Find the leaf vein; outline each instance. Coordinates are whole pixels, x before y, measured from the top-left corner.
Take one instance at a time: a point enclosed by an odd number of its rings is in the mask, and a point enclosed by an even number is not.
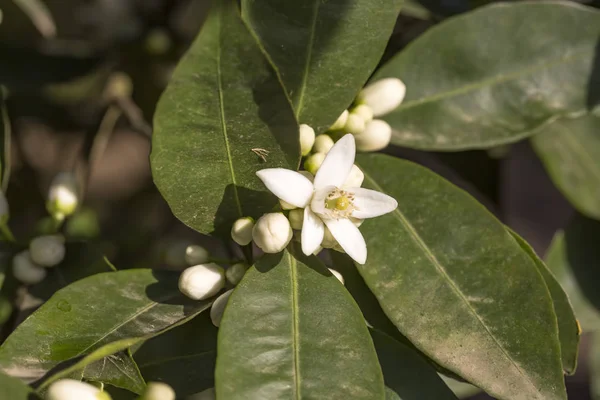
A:
[[[314,46],[315,35],[317,19],[319,14],[320,0],[314,0],[313,13],[313,18],[311,24],[311,30],[307,46],[306,63],[305,61],[304,71],[300,88],[300,93],[299,93],[297,106],[295,108],[295,115],[298,120],[304,104],[304,99],[310,67],[312,60],[312,54]]]

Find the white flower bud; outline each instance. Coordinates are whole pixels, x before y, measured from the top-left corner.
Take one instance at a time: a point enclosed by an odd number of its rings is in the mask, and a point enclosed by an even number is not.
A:
[[[346,124],[349,113],[349,111],[348,110],[344,110],[333,125],[328,129],[331,130],[339,130],[343,128]]]
[[[143,394],[140,398],[140,400],[175,400],[176,396],[175,392],[172,387],[165,383],[161,382],[149,382]]]
[[[292,229],[288,220],[282,213],[268,213],[259,218],[253,230],[253,239],[257,246],[266,253],[277,253],[283,250],[291,240],[293,235]]]
[[[190,298],[196,300],[202,300],[213,296],[223,288],[225,283],[224,269],[215,263],[207,263],[190,267],[184,270],[180,276],[179,281],[179,288],[181,292]]]
[[[47,235],[45,236],[39,236],[31,241],[29,248],[31,260],[37,265],[47,267],[52,267],[60,263],[64,259],[65,253],[65,238],[61,235]]]
[[[45,278],[47,273],[45,269],[33,263],[30,257],[30,253],[28,250],[17,254],[13,257],[12,264],[12,268],[14,277],[21,282],[27,284],[36,284],[40,282]]]
[[[296,209],[290,211],[288,217],[291,227],[296,230],[301,230],[303,225],[303,223],[304,209]]]
[[[187,264],[191,266],[205,263],[209,262],[210,254],[207,249],[199,245],[189,245],[185,251],[185,259]]]
[[[297,208],[297,207],[284,201],[284,200],[279,199],[279,201],[280,205],[283,210],[291,210]]]
[[[349,114],[346,124],[344,128],[344,131],[354,134],[358,134],[364,131],[365,127],[365,121],[360,115],[356,114]]]
[[[308,155],[311,151],[315,140],[315,133],[313,129],[309,126],[305,124],[301,124],[299,128],[301,153],[304,156]]]
[[[329,268],[329,270],[344,286],[345,282],[344,279],[340,272],[337,271],[333,269]]]
[[[334,143],[333,139],[328,135],[326,134],[321,134],[316,137],[315,142],[313,148],[316,153],[320,153],[327,154],[332,147],[333,147]]]
[[[396,78],[385,78],[370,84],[360,92],[357,99],[359,103],[363,103],[369,106],[372,110],[375,117],[381,116],[387,114],[397,108],[402,102],[406,93],[406,87],[402,81]]]
[[[364,174],[357,165],[354,164],[343,186],[346,187],[352,187],[357,188],[361,186],[363,182],[364,178]]]
[[[352,114],[356,114],[360,116],[366,122],[364,123],[371,121],[373,118],[373,110],[368,105],[364,104],[359,104],[352,110]]]
[[[63,218],[72,214],[76,210],[79,201],[78,196],[76,179],[74,173],[63,172],[56,175],[51,184],[49,189],[47,202],[46,206],[49,213],[58,218]]]
[[[230,296],[234,290],[232,288],[226,292],[220,295],[213,303],[210,310],[210,317],[212,322],[214,326],[219,327],[224,311]]]
[[[5,195],[3,191],[0,190],[0,224],[4,224],[8,221],[9,217],[9,207],[8,202]]]
[[[382,120],[375,119],[366,124],[365,130],[362,133],[354,135],[357,150],[365,152],[376,151],[383,149],[390,143],[392,133],[392,129],[388,123]]]
[[[210,388],[205,390],[190,397],[190,400],[216,400],[216,396],[214,388]]]
[[[252,232],[254,225],[254,220],[250,217],[244,217],[244,218],[237,219],[233,225],[231,232],[232,239],[238,244],[244,246],[249,244],[252,240]]]
[[[76,380],[70,379],[62,379],[51,384],[46,395],[46,400],[110,400],[111,398],[109,394],[90,384]]]
[[[245,274],[248,268],[247,264],[241,263],[237,263],[233,265],[226,269],[225,274],[227,279],[231,284],[236,285],[239,283]]]
[[[324,160],[326,155],[322,153],[314,153],[307,158],[304,163],[304,167],[307,171],[313,175],[315,175],[322,164]]]

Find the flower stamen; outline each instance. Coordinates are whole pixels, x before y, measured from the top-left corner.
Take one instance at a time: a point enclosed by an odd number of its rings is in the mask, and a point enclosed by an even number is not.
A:
[[[359,209],[353,204],[354,200],[354,194],[337,188],[336,188],[328,194],[325,200],[325,208],[327,212],[327,216],[335,219],[346,218],[350,217],[353,211]]]

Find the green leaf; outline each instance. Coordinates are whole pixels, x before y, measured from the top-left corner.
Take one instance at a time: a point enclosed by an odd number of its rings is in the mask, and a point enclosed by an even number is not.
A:
[[[533,136],[532,143],[535,150],[541,159],[556,186],[573,205],[578,211],[592,218],[600,219],[600,165],[600,116],[589,114],[579,118],[559,120],[543,128],[539,134]]]
[[[243,17],[257,34],[280,74],[284,85],[291,98],[298,121],[312,126],[317,133],[326,130],[352,102],[379,62],[395,24],[402,0],[320,0],[298,1],[263,0],[242,0]]]
[[[437,363],[500,399],[566,399],[561,365],[556,318],[548,291],[534,263],[499,222],[480,204],[469,195],[430,171],[413,163],[387,156],[374,154],[358,156],[357,161],[365,175],[365,186],[386,193],[399,200],[399,206],[395,211],[376,220],[368,220],[361,226],[369,251],[367,264],[356,266],[387,315],[401,332],[420,350]]]
[[[385,387],[385,399],[388,400],[402,400],[398,395],[398,394],[388,387]]]
[[[373,344],[360,310],[344,288],[315,257],[301,257],[298,250],[286,250],[283,254],[267,255],[248,271],[231,296],[219,329],[217,362],[215,374],[216,391],[220,398],[252,400],[285,399],[384,399],[383,379]]]
[[[555,236],[545,258],[547,264],[567,294],[584,333],[600,330],[600,296],[598,292],[597,283],[600,278],[600,250],[597,239],[600,234],[600,222],[580,216],[577,216],[563,232],[558,232]]]
[[[33,400],[39,398],[34,395],[33,389],[27,385],[16,378],[5,375],[0,372],[0,398],[4,399],[17,400]]]
[[[443,400],[456,400],[456,397],[439,376],[431,365],[409,347],[395,340],[391,337],[372,328],[370,331],[383,372],[386,386],[390,388],[404,400],[430,399]]]
[[[137,394],[142,394],[146,386],[146,384],[138,368],[129,351],[123,351],[109,355],[98,361],[85,366],[81,371],[77,373],[77,378],[95,382],[100,382],[131,391]]]
[[[177,327],[164,334],[147,341],[135,352],[134,357],[146,381],[160,381],[167,382],[176,392],[178,397],[183,397],[196,393],[214,386],[214,374],[216,358],[217,329],[212,323],[208,313],[202,313],[187,323]]]
[[[11,133],[11,127],[10,120],[7,113],[4,97],[3,89],[0,85],[0,177],[1,189],[5,194],[7,189],[10,175],[11,157],[10,159]]]
[[[210,301],[192,301],[181,294],[177,288],[178,273],[140,269],[98,274],[76,282],[60,290],[14,331],[0,348],[0,368],[11,375],[30,379],[39,377],[60,363],[95,351],[106,352],[93,361],[130,346],[137,340],[142,340],[196,315],[209,307]],[[118,343],[108,350],[102,346],[133,339],[132,343]]]
[[[514,237],[521,247],[531,258],[534,262],[543,278],[549,291],[554,306],[554,310],[557,317],[563,369],[566,374],[571,375],[575,372],[577,365],[577,361],[580,337],[580,328],[575,316],[575,314],[567,295],[553,274],[539,257],[528,243],[515,232],[508,228],[509,233]]]
[[[570,2],[532,1],[488,6],[447,20],[424,33],[382,67],[373,78],[398,77],[407,85],[407,94],[403,103],[393,112],[384,117],[393,128],[392,143],[402,146],[434,150],[454,150],[491,147],[516,141],[533,134],[536,129],[561,117],[582,114],[595,105],[593,83],[591,77],[600,29],[600,12]]]
[[[298,130],[292,109],[274,70],[241,20],[234,2],[229,0],[217,0],[214,7],[198,37],[175,70],[172,80],[159,102],[154,120],[155,125],[151,158],[154,181],[174,213],[182,222],[203,233],[215,232],[227,236],[235,219],[244,216],[257,217],[271,209],[276,201],[255,174],[257,170],[274,167],[297,168],[300,156]]]
[[[600,332],[595,332],[592,337],[590,355],[590,392],[592,400],[600,400]]]

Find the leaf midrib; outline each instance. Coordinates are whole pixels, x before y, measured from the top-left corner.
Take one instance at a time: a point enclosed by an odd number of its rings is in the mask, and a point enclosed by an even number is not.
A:
[[[302,79],[299,93],[297,106],[295,108],[295,115],[298,120],[302,110],[304,106],[304,99],[308,78],[310,67],[312,60],[312,54],[314,46],[314,42],[316,27],[317,20],[319,12],[320,4],[321,0],[313,0],[313,10],[311,26],[311,30],[309,35],[309,39],[307,45],[306,57]]]
[[[292,311],[292,336],[293,340],[292,344],[293,352],[294,373],[293,375],[295,392],[293,397],[296,399],[301,399],[300,384],[299,348],[299,322],[298,317],[299,313],[298,304],[298,291],[297,268],[297,262],[288,252],[287,255],[290,266],[291,299]]]
[[[443,266],[416,230],[400,210],[397,207],[392,213],[399,220],[416,244],[422,249],[426,256],[438,271],[446,280],[449,284],[451,288],[457,295],[467,306],[469,310],[475,317],[478,322],[488,334],[502,353],[525,379],[528,384],[532,386],[535,392],[541,394],[530,378],[517,364],[498,341],[491,331],[468,301],[456,283],[450,277]],[[375,180],[368,175],[363,168],[361,168],[365,177],[371,184],[375,188],[382,193],[386,193],[381,186],[378,185]]]

